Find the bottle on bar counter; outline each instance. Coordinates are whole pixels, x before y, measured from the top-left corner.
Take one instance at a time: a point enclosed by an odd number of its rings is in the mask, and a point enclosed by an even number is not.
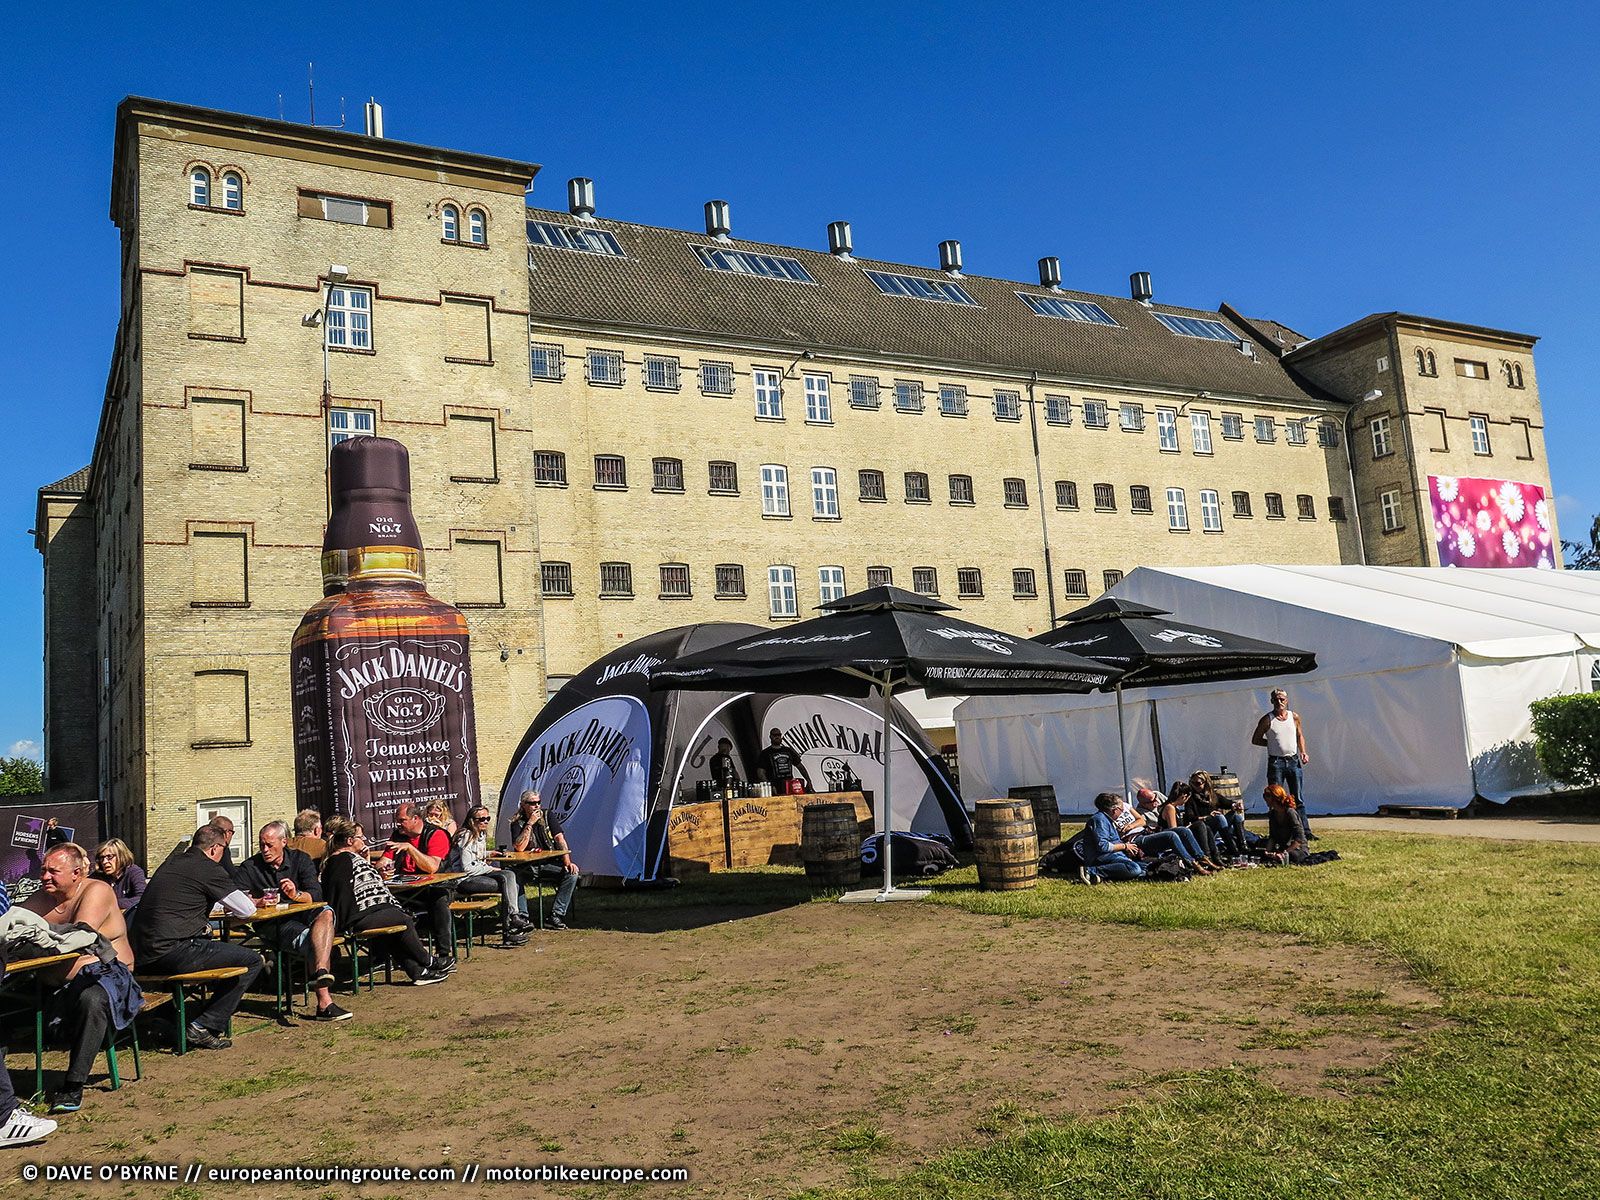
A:
[[[410,505],[409,462],[406,447],[390,438],[354,437],[333,446],[328,462],[332,505],[321,558],[325,597],[306,612],[292,640],[291,663],[298,806],[359,821],[372,839],[387,837],[400,802],[444,799],[458,820],[479,797],[467,624],[461,611],[426,592],[422,541]]]

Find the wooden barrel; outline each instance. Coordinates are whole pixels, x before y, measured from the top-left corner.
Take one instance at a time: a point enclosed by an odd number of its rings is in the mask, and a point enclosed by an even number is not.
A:
[[[1019,890],[1033,888],[1036,883],[1039,851],[1031,800],[992,799],[977,802],[975,807],[974,838],[980,887],[986,890]]]
[[[819,803],[805,806],[802,813],[801,856],[809,884],[821,888],[846,888],[859,883],[861,878],[861,840],[856,807],[849,803]]]
[[[1243,798],[1240,780],[1224,766],[1212,779],[1214,792],[1219,803],[1225,805],[1229,805],[1243,812]]]
[[[1061,822],[1060,813],[1053,785],[1038,785],[1014,786],[1008,789],[1008,797],[1013,800],[1027,799],[1032,802],[1039,851],[1042,855],[1055,848],[1061,842]]]

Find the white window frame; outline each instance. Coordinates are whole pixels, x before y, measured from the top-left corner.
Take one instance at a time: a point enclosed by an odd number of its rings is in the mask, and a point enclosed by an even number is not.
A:
[[[189,174],[190,198],[189,204],[209,208],[213,182],[211,174],[205,167],[194,167]]]
[[[813,517],[817,520],[838,520],[840,516],[836,469],[826,467],[814,467],[811,471],[811,480],[813,503]]]
[[[700,389],[704,395],[730,396],[734,394],[734,377],[733,366],[730,362],[716,361],[702,361],[699,368],[700,380]],[[725,378],[727,386],[721,386]]]
[[[843,566],[827,565],[818,567],[819,604],[843,598],[846,593],[845,574]]]
[[[787,466],[779,464],[763,464],[760,469],[762,515],[770,517],[790,517],[789,492]]]
[[[967,389],[962,385],[940,385],[939,392],[940,413],[944,416],[966,418],[969,412]]]
[[[343,441],[354,437],[375,435],[375,411],[357,408],[331,407],[329,411],[328,429],[329,449]]]
[[[798,616],[798,600],[794,566],[775,565],[768,568],[769,608],[769,615],[774,618],[793,618]]]
[[[1070,426],[1072,422],[1072,404],[1070,396],[1058,394],[1047,394],[1045,398],[1046,422],[1053,425]]]
[[[452,204],[445,204],[440,208],[441,228],[441,240],[452,243],[459,240],[460,232],[460,214],[456,206]]]
[[[585,370],[586,382],[591,385],[602,386],[620,386],[624,380],[624,365],[623,354],[619,351],[589,349],[585,356]]]
[[[1222,532],[1222,515],[1218,490],[1204,489],[1199,492],[1202,520],[1202,531],[1207,532]]]
[[[372,319],[373,293],[371,288],[334,285],[329,287],[325,317],[325,332],[326,344],[329,348],[367,350],[372,349],[373,323]]]
[[[467,234],[467,240],[469,244],[480,246],[486,245],[486,217],[482,209],[468,209],[466,216]]]
[[[752,377],[755,400],[755,414],[758,419],[783,420],[782,403],[782,377],[780,371],[764,368],[755,368],[752,372]]]
[[[1487,456],[1491,454],[1491,447],[1487,417],[1480,415],[1469,415],[1469,425],[1474,454],[1481,456]]]
[[[1109,427],[1109,415],[1107,402],[1103,400],[1086,399],[1081,402],[1083,413],[1083,423],[1086,428],[1104,429]]]
[[[645,354],[643,366],[643,384],[648,390],[665,391],[678,391],[680,387],[680,364],[677,358],[665,355]]]
[[[1277,424],[1275,418],[1269,416],[1257,415],[1252,418],[1252,422],[1255,440],[1259,444],[1275,444],[1277,439]]]
[[[803,375],[806,409],[806,419],[808,423],[832,424],[830,376],[826,375],[808,373]]]
[[[1307,426],[1309,422],[1308,418],[1289,419],[1285,422],[1286,430],[1286,443],[1293,446],[1305,446],[1308,442]]]
[[[1213,453],[1213,446],[1211,426],[1211,416],[1209,412],[1197,411],[1190,413],[1192,452],[1198,455],[1209,455]]]
[[[1395,532],[1403,527],[1400,516],[1400,492],[1394,488],[1380,493],[1379,498],[1383,532],[1388,533]]]
[[[226,171],[221,175],[222,197],[222,207],[231,211],[242,211],[243,181],[241,175],[235,171]]]
[[[1390,418],[1386,415],[1372,417],[1370,424],[1370,431],[1373,459],[1389,456],[1393,451],[1390,435]]]
[[[1189,531],[1186,497],[1183,488],[1169,487],[1166,491],[1166,501],[1170,532]]]
[[[560,344],[530,342],[530,380],[560,381],[564,374],[564,351]],[[542,371],[536,369],[536,363],[542,363],[546,369]]]
[[[1177,423],[1177,410],[1173,408],[1157,407],[1158,449],[1163,452],[1176,453],[1180,451]]]
[[[1007,390],[996,390],[994,394],[994,407],[996,420],[1009,421],[1020,421],[1022,400],[1019,392]]]
[[[1119,403],[1118,408],[1120,430],[1127,432],[1143,432],[1145,428],[1145,414],[1142,405],[1125,403]]]

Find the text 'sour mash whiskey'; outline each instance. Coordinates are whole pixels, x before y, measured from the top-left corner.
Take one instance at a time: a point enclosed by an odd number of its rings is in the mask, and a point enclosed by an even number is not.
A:
[[[467,628],[462,612],[425,591],[423,544],[410,508],[408,451],[398,441],[375,437],[354,437],[333,446],[329,457],[332,506],[321,557],[325,597],[308,611],[292,639],[291,668],[299,807],[350,816],[376,837],[387,833],[400,802],[444,799],[458,820],[479,798]]]

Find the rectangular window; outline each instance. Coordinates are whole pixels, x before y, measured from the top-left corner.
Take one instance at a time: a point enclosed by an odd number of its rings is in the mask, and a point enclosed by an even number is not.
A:
[[[1037,590],[1035,574],[1031,568],[1014,568],[1013,573],[1013,595],[1015,599],[1031,599],[1037,597]]]
[[[1069,598],[1088,598],[1087,573],[1084,569],[1067,569],[1064,571],[1063,594]]]
[[[1204,339],[1238,343],[1242,340],[1239,334],[1218,321],[1157,312],[1152,315],[1172,332],[1179,335]]]
[[[372,309],[373,295],[371,289],[339,286],[329,288],[325,316],[325,343],[330,349],[371,350],[373,346]]]
[[[375,413],[371,410],[347,408],[329,408],[329,448],[351,437],[371,435],[375,433]]]
[[[931,502],[928,476],[924,473],[918,472],[908,472],[904,474],[905,497],[907,503],[927,503]]]
[[[1308,419],[1291,419],[1286,422],[1286,438],[1287,444],[1295,446],[1303,446],[1307,444],[1307,431]]]
[[[1193,453],[1200,455],[1210,455],[1213,451],[1210,413],[1193,411],[1190,415],[1192,445]]]
[[[1469,421],[1473,450],[1475,455],[1486,456],[1491,454],[1488,421],[1487,417],[1479,415],[1471,415]]]
[[[892,569],[885,566],[873,566],[867,568],[866,575],[867,588],[892,586]]]
[[[818,569],[819,591],[819,602],[824,604],[843,598],[846,593],[844,568],[840,566],[823,566]]]
[[[601,562],[600,567],[600,598],[625,598],[633,595],[630,563],[622,562]]]
[[[790,566],[771,566],[768,572],[769,598],[769,612],[773,618],[790,618],[798,616],[798,604],[794,568]]]
[[[1327,501],[1329,521],[1342,522],[1346,520],[1345,502],[1343,497],[1335,496],[1328,496]]]
[[[908,412],[921,412],[923,408],[923,390],[920,382],[896,380],[895,385],[895,407],[897,411]]]
[[[191,605],[195,607],[243,607],[248,605],[247,537],[244,532],[195,530],[191,535],[192,583]]]
[[[731,363],[716,361],[705,361],[700,364],[700,386],[703,393],[709,395],[732,395],[734,390],[733,385],[733,368]]]
[[[194,717],[193,746],[241,745],[250,743],[248,674],[244,671],[224,670],[207,670],[194,672],[192,710]]]
[[[1115,587],[1122,581],[1124,574],[1122,571],[1114,569],[1108,569],[1103,571],[1103,588],[1108,591]]]
[[[1225,413],[1221,415],[1222,435],[1225,440],[1242,440],[1244,436],[1243,427],[1243,418],[1241,414]]]
[[[573,596],[573,584],[571,564],[567,562],[547,561],[540,565],[540,584],[542,594],[546,597],[569,598]]]
[[[740,564],[718,564],[715,568],[715,594],[717,598],[744,598],[746,594],[744,567]]]
[[[1301,520],[1315,520],[1314,499],[1311,495],[1300,494],[1296,496],[1297,508],[1297,517]]]
[[[243,316],[243,273],[191,267],[189,274],[189,337],[202,340],[242,341],[244,337]]]
[[[963,474],[953,474],[948,477],[950,503],[954,505],[967,506],[973,505],[974,501],[973,482],[971,476]]]
[[[616,386],[623,382],[623,355],[619,352],[590,350],[586,356],[586,377],[589,385]]]
[[[957,385],[941,385],[939,390],[940,410],[941,414],[946,416],[963,417],[968,416],[968,403],[966,387]]]
[[[659,598],[664,599],[683,599],[692,598],[690,570],[686,564],[676,563],[660,564],[659,571]]]
[[[1233,514],[1234,518],[1250,518],[1252,514],[1252,503],[1250,493],[1243,491],[1233,491],[1232,496]]]
[[[647,389],[661,391],[677,391],[680,387],[680,364],[678,359],[674,357],[646,354],[644,358],[644,384]]]
[[[1264,497],[1266,518],[1276,520],[1282,520],[1285,516],[1284,504],[1281,494],[1275,493],[1266,493]]]
[[[1020,421],[1021,407],[1021,393],[1007,390],[997,390],[994,394],[995,419],[1006,421]]]
[[[1386,490],[1379,494],[1383,531],[1387,533],[1396,531],[1402,528],[1400,516],[1400,494],[1398,490]]]
[[[1142,432],[1145,427],[1145,414],[1141,405],[1124,403],[1119,406],[1119,422],[1121,430],[1131,432]]]
[[[1456,374],[1461,377],[1479,379],[1488,379],[1487,363],[1469,360],[1456,359],[1454,361]]]
[[[1056,394],[1047,394],[1045,398],[1046,417],[1047,423],[1066,426],[1071,424],[1072,412],[1070,397]]]
[[[568,482],[565,453],[556,451],[536,451],[534,455],[535,477],[535,486],[553,486],[566,487]]]
[[[526,221],[526,234],[529,244],[574,252],[604,255],[614,257],[624,257],[623,250],[615,237],[610,233],[602,230],[582,228],[545,221],[530,221]]]
[[[881,470],[864,469],[859,472],[858,477],[860,500],[866,502],[881,502],[886,501],[886,491],[884,474]]]
[[[983,594],[983,587],[981,569],[974,567],[963,567],[957,569],[957,592],[958,598],[980,598]]]
[[[1003,484],[1004,505],[1009,508],[1026,508],[1028,504],[1026,485],[1025,480],[1018,478],[1005,478]]]
[[[867,270],[866,275],[885,294],[909,297],[935,302],[976,306],[976,301],[961,287],[956,283],[873,270]]]
[[[767,419],[782,419],[781,373],[773,370],[757,368],[752,373],[757,417]]]
[[[1070,300],[1062,297],[1044,296],[1023,292],[1015,292],[1037,315],[1088,323],[1116,326],[1117,322],[1099,305],[1091,302]]]
[[[814,519],[823,520],[835,520],[840,518],[837,481],[835,468],[816,467],[811,470],[811,482],[813,498],[813,511]]]
[[[765,464],[760,469],[762,512],[764,516],[785,517],[790,515],[787,469],[785,465]]]
[[[1130,511],[1134,513],[1153,513],[1152,493],[1150,487],[1143,485],[1131,485],[1129,489],[1130,505]]]
[[[455,602],[458,607],[502,607],[504,603],[501,546],[499,541],[492,540],[458,539],[453,543],[449,567],[456,586]]]
[[[1327,448],[1337,447],[1340,443],[1339,432],[1339,426],[1331,420],[1323,420],[1318,423],[1318,443],[1320,447]]]
[[[627,488],[626,463],[624,456],[612,455],[598,455],[594,457],[595,487],[603,489],[623,489]]]
[[[876,409],[880,406],[879,391],[879,382],[876,378],[856,375],[851,375],[850,380],[850,403],[852,407],[864,409]]]
[[[1102,429],[1109,427],[1108,412],[1106,402],[1101,400],[1091,400],[1087,399],[1082,401],[1084,427]]]
[[[912,590],[918,594],[932,596],[938,595],[937,572],[933,567],[924,566],[912,568]]]
[[[737,495],[739,490],[736,463],[729,461],[713,461],[708,464],[709,493],[725,495]]]
[[[192,396],[189,403],[191,428],[190,468],[241,471],[246,468],[245,405],[243,400]],[[364,410],[331,410],[335,412],[360,411],[370,422],[372,413]]]
[[[1389,417],[1385,415],[1373,417],[1370,423],[1370,431],[1372,447],[1372,454],[1374,459],[1385,457],[1393,452],[1390,436]]]
[[[1177,425],[1177,410],[1169,408],[1157,408],[1158,444],[1159,449],[1164,452],[1178,452],[1180,448]]]
[[[803,377],[806,407],[806,421],[816,423],[832,423],[831,407],[830,376],[806,373]]]
[[[389,202],[302,190],[298,195],[297,209],[299,217],[379,228],[390,228],[392,224]]]
[[[1276,424],[1274,418],[1258,416],[1253,419],[1255,440],[1259,443],[1274,443],[1276,439]]]
[[[1207,532],[1222,532],[1222,518],[1218,491],[1206,489],[1200,491],[1200,497],[1202,517],[1202,531]]]
[[[1189,527],[1188,522],[1185,494],[1183,488],[1167,488],[1166,493],[1166,501],[1169,524],[1169,531],[1187,531]]]
[[[706,267],[711,270],[805,283],[815,282],[798,260],[789,257],[763,254],[720,247],[693,246],[694,250]]]
[[[481,417],[450,413],[446,418],[451,481],[493,482],[498,480],[497,468],[495,420],[491,417]]]
[[[1059,480],[1055,482],[1056,496],[1056,505],[1058,509],[1069,510],[1075,510],[1079,507],[1077,486],[1075,481]]]
[[[684,474],[682,461],[675,458],[666,457],[652,459],[653,490],[657,492],[670,493],[680,493],[684,491]]]
[[[530,343],[530,375],[531,379],[558,380],[563,379],[563,350],[560,345],[547,343]]]
[[[448,296],[443,298],[440,308],[443,322],[444,362],[470,365],[492,365],[491,335],[491,306],[489,302]]]
[[[1116,505],[1114,486],[1108,483],[1095,483],[1093,487],[1095,511],[1115,511]]]

